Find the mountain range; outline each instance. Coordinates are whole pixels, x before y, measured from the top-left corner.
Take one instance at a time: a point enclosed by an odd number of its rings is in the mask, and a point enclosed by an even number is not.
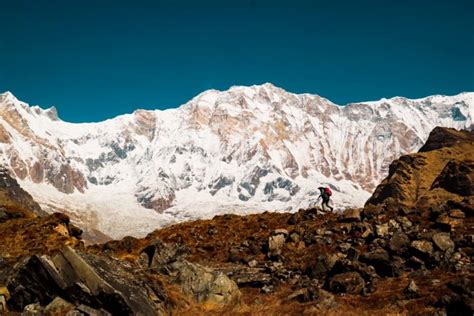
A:
[[[474,93],[463,93],[453,96],[431,96],[419,99],[395,98],[339,105],[317,95],[291,93],[268,83],[251,87],[235,86],[226,91],[207,90],[178,108],[161,111],[140,110],[98,123],[70,123],[62,121],[54,107],[46,109],[21,102],[8,92],[0,94],[0,148],[2,164],[33,197],[46,212],[60,211],[69,215],[74,223],[99,237],[119,238],[126,235],[143,236],[158,227],[191,219],[206,218],[225,213],[253,213],[269,210],[295,210],[308,207],[316,202],[318,185],[329,185],[334,193],[334,204],[339,209],[362,206],[378,184],[389,172],[389,165],[396,157],[419,150],[435,126],[473,129]]]

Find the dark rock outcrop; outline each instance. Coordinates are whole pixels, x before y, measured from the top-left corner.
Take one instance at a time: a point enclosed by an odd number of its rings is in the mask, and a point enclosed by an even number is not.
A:
[[[474,134],[468,132],[462,131],[458,131],[454,129],[439,127],[435,127],[431,132],[425,144],[420,148],[419,152],[427,152],[443,148],[452,147],[460,142],[474,142]]]
[[[0,222],[4,221],[11,218],[23,217],[25,215],[20,212],[22,211],[31,213],[42,216],[47,214],[41,208],[38,203],[34,201],[31,195],[20,187],[17,181],[11,177],[8,171],[4,169],[0,169]]]
[[[412,208],[424,208],[430,205],[439,204],[453,197],[453,194],[463,197],[472,195],[474,191],[474,162],[472,156],[474,148],[474,131],[460,131],[444,128],[436,128],[430,136],[424,147],[417,153],[403,156],[393,162],[389,168],[389,174],[376,189],[371,198],[367,201],[366,206],[375,205],[383,205],[389,208],[393,208],[401,206],[407,209]]]
[[[11,310],[22,311],[25,306],[38,302],[43,306],[48,306],[55,298],[60,297],[78,306],[82,304],[98,309],[103,309],[113,314],[128,315],[151,315],[160,310],[164,312],[163,306],[149,299],[149,293],[154,290],[139,280],[136,275],[123,264],[116,260],[100,258],[96,256],[78,252],[68,247],[66,247],[54,256],[34,256],[25,259],[16,265],[8,281],[8,287],[11,297],[8,301],[8,305]],[[156,297],[162,296],[161,292],[157,293]]]
[[[431,189],[438,188],[442,188],[447,191],[453,193],[463,196],[469,196],[474,194],[474,161],[449,161],[446,166],[438,176],[432,185]]]

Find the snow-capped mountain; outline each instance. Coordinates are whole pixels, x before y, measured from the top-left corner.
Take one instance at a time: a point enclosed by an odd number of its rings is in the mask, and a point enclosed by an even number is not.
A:
[[[316,200],[316,187],[328,184],[333,188],[335,205],[339,207],[361,206],[381,179],[386,175],[389,163],[402,154],[416,151],[426,140],[430,131],[436,126],[472,128],[474,113],[474,93],[464,93],[454,96],[432,96],[415,100],[399,97],[339,106],[320,96],[308,94],[293,94],[269,84],[247,87],[233,87],[226,91],[208,90],[176,109],[150,111],[140,110],[102,122],[74,124],[59,120],[55,108],[45,109],[20,102],[9,92],[0,95],[0,149],[2,162],[44,209],[65,211],[81,226],[98,230],[115,238],[127,235],[141,236],[162,225],[193,218],[204,218],[225,212],[243,213],[304,207]]]

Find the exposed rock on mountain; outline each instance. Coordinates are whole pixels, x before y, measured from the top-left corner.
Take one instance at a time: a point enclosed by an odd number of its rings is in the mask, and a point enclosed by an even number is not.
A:
[[[0,222],[1,222],[12,217],[20,217],[26,213],[34,213],[30,215],[46,215],[46,212],[42,211],[41,207],[33,199],[30,194],[21,188],[16,180],[11,177],[8,171],[4,169],[0,169]]]
[[[435,96],[414,100],[399,97],[339,106],[317,95],[289,93],[270,84],[248,87],[233,87],[226,91],[209,90],[197,96],[179,108],[162,111],[141,110],[99,123],[71,124],[59,119],[55,108],[45,110],[19,101],[10,93],[0,94],[0,150],[3,164],[47,212],[65,212],[78,226],[116,238],[128,235],[142,236],[162,225],[185,220],[211,217],[217,214],[296,209],[310,206],[317,196],[315,189],[319,184],[329,184],[335,193],[335,201],[340,208],[361,207],[380,180],[386,176],[390,162],[401,155],[414,152],[419,149],[435,126],[466,128],[471,126],[474,108],[474,93],[464,93],[454,96]]]
[[[389,174],[376,189],[372,197],[368,200],[367,204],[378,205],[402,204],[408,208],[424,207],[428,204],[434,204],[443,205],[449,200],[460,202],[466,197],[473,195],[474,171],[474,136],[473,132],[448,129],[436,128],[431,133],[425,145],[421,148],[419,153],[404,156],[390,164]]]

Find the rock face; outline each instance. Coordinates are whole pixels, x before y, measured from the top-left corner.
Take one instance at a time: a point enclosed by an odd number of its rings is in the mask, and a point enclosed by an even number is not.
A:
[[[377,101],[339,106],[317,95],[289,93],[270,84],[249,87],[233,87],[227,91],[209,90],[197,96],[179,108],[165,111],[138,111],[99,123],[75,124],[60,121],[54,108],[46,110],[20,102],[10,93],[0,94],[0,148],[4,164],[47,212],[65,212],[80,227],[97,230],[116,239],[127,235],[144,236],[161,225],[173,222],[212,216],[216,214],[254,210],[280,210],[306,208],[315,203],[317,184],[330,184],[338,207],[361,207],[376,185],[387,174],[389,163],[401,155],[413,152],[422,146],[432,128],[438,125],[465,129],[472,125],[473,93],[464,93],[453,97],[435,96],[414,100],[399,97]],[[447,143],[448,138],[437,137]]]
[[[77,305],[83,304],[98,309],[103,309],[113,314],[130,315],[150,315],[160,310],[163,314],[163,308],[148,298],[148,292],[152,289],[138,283],[133,275],[127,272],[117,263],[106,262],[94,256],[86,256],[91,265],[75,251],[67,247],[59,253],[51,257],[47,256],[34,256],[19,264],[10,278],[8,285],[11,295],[8,306],[13,310],[21,311],[27,305],[38,302],[42,305],[48,305],[59,296]]]
[[[449,192],[457,194],[463,196],[469,196],[474,194],[474,161],[449,161],[445,168],[441,172],[432,185],[432,189],[439,187],[444,189]]]
[[[35,202],[29,193],[23,190],[15,179],[11,177],[9,171],[5,169],[0,169],[0,222],[16,216],[22,216],[20,215],[15,215],[14,209],[18,214],[23,211],[30,212],[36,215],[45,215],[46,213],[41,208],[38,203]]]
[[[459,200],[472,194],[474,186],[474,162],[472,156],[474,145],[474,131],[458,131],[451,129],[436,128],[430,135],[425,145],[419,153],[404,156],[390,164],[389,174],[376,189],[372,197],[367,201],[366,205],[402,205],[406,208],[426,207],[426,205],[437,203],[441,204],[452,198]]]
[[[447,148],[455,146],[460,142],[467,142],[472,141],[472,134],[466,133],[460,133],[455,131],[451,129],[447,129],[439,126],[433,129],[430,133],[429,137],[425,144],[420,148],[419,152],[427,152],[444,148]]]

